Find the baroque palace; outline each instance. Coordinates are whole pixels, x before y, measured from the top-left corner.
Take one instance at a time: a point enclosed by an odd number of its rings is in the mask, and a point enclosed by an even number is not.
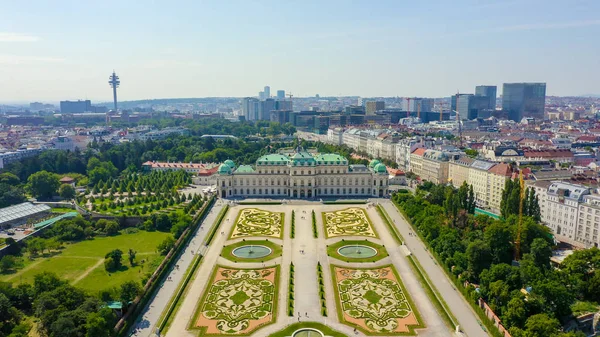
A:
[[[388,195],[388,173],[385,165],[376,160],[371,161],[368,167],[364,165],[348,165],[348,160],[344,157],[337,154],[312,154],[298,147],[295,152],[264,155],[258,159],[255,166],[245,165],[236,166],[232,160],[228,160],[219,166],[217,174],[217,186],[219,195],[224,198],[247,197],[262,198],[266,197],[281,198],[305,198],[328,197],[382,197]]]

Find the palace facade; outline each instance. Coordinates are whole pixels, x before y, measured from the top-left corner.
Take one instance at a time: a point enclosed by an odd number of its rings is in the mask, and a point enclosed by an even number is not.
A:
[[[286,154],[270,154],[260,157],[254,166],[246,165],[236,166],[234,162],[229,159],[220,165],[217,174],[217,186],[219,195],[223,198],[247,197],[258,198],[311,198],[334,197],[382,197],[388,195],[388,182],[389,176],[385,165],[376,160],[371,161],[369,166],[361,165],[349,165],[346,158],[337,154],[312,154],[299,148],[296,153]]]

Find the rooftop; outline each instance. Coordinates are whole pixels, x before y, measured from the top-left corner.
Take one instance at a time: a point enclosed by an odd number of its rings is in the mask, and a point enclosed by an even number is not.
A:
[[[25,202],[20,204],[0,209],[0,225],[4,223],[12,221],[18,219],[36,214],[41,212],[50,211],[51,207],[43,204],[39,204],[35,205],[29,202]]]

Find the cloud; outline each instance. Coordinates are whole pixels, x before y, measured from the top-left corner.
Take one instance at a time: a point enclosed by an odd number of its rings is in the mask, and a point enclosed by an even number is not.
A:
[[[526,24],[501,27],[495,30],[500,32],[505,31],[515,31],[538,30],[545,30],[554,29],[571,28],[584,27],[595,26],[600,25],[600,20],[582,20],[584,21],[570,22],[542,23],[534,24]]]
[[[30,64],[51,63],[62,63],[66,59],[53,57],[35,56],[9,55],[0,54],[0,65],[6,64],[11,65],[21,65],[25,64],[30,65]]]
[[[35,42],[39,40],[39,37],[31,35],[26,34],[14,33],[4,32],[0,32],[0,42]]]

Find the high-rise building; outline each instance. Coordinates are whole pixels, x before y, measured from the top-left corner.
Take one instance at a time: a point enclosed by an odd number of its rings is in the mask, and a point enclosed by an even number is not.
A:
[[[486,96],[479,96],[471,94],[459,94],[451,96],[451,109],[458,112],[461,119],[466,120],[471,120],[480,117],[487,117],[491,114],[491,110],[489,107],[489,98]],[[458,106],[457,103],[457,95],[458,97]]]
[[[260,100],[264,100],[265,98],[265,96],[264,91],[260,91],[258,94],[258,99]]]
[[[278,90],[277,93],[277,99],[282,100],[286,99],[285,98],[285,90]]]
[[[510,119],[519,123],[524,117],[532,117],[539,120],[543,120],[544,116],[546,89],[546,83],[504,83],[503,86],[502,107],[508,114]]]
[[[269,86],[265,86],[264,89],[264,95],[265,99],[267,99],[271,97],[270,92],[270,88]]]
[[[366,108],[366,114],[370,114],[371,115],[375,114],[376,111],[383,110],[385,109],[385,102],[383,101],[367,101],[365,106]]]
[[[245,118],[245,120],[250,121],[257,120],[259,119],[258,112],[258,106],[259,100],[253,97],[247,97],[242,99],[241,103],[242,109],[242,114]]]
[[[402,102],[402,108],[404,111],[415,112],[422,111],[420,112],[433,111],[434,104],[434,100],[430,98],[404,98]]]
[[[488,97],[489,103],[489,109],[495,110],[496,106],[497,88],[496,86],[480,85],[481,86],[476,86],[475,95],[478,96],[483,96]]]
[[[60,103],[60,107],[61,113],[65,114],[66,113],[76,113],[89,112],[93,111],[92,105],[90,100],[80,100],[76,101],[61,101]]]

